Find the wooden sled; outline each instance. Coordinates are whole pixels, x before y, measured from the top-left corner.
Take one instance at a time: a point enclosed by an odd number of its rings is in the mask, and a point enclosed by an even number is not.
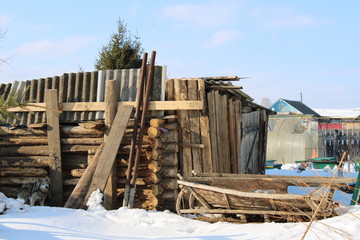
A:
[[[335,215],[334,205],[332,200],[334,192],[324,185],[319,187],[309,194],[305,195],[289,194],[277,187],[275,191],[271,189],[266,190],[262,189],[249,192],[232,189],[234,188],[213,186],[208,182],[204,182],[200,181],[194,182],[178,180],[178,183],[181,189],[176,200],[176,210],[178,214],[186,217],[213,222],[220,221],[230,221],[246,223],[247,222],[268,222],[272,221],[279,222],[290,222],[309,221],[313,216],[317,208],[319,208],[314,219],[320,219],[330,217]],[[271,187],[271,183],[266,185]],[[231,184],[231,186],[240,186]],[[326,199],[321,201],[322,197]]]

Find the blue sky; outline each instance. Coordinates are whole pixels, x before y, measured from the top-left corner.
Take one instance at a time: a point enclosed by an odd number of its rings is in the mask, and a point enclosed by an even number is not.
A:
[[[0,0],[0,24],[6,33],[0,41],[0,59],[8,59],[8,64],[0,64],[0,83],[6,83],[15,80],[27,80],[58,75],[68,72],[77,72],[80,68],[86,71],[93,71],[95,61],[102,46],[106,45],[112,33],[116,31],[118,18],[123,19],[127,25],[128,30],[138,35],[145,51],[157,51],[156,64],[168,66],[168,78],[187,77],[228,76],[236,75],[247,78],[234,83],[255,99],[259,104],[265,97],[274,102],[280,98],[299,100],[302,93],[304,103],[313,108],[360,108],[360,67],[359,63],[360,45],[360,1],[350,0],[341,2],[320,0],[314,1],[247,0],[147,1],[124,1],[120,0],[88,1],[79,0],[47,1],[10,1]]]

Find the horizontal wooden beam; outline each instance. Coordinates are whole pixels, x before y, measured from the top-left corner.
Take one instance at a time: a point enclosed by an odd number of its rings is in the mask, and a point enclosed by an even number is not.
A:
[[[204,106],[203,101],[149,101],[149,110],[153,111],[174,110],[202,110]],[[60,111],[105,111],[105,102],[65,102],[59,104]],[[24,107],[17,107],[8,109],[8,111],[13,112],[45,112],[46,110],[45,103],[32,103]],[[130,105],[135,107],[135,102],[130,101],[128,102],[118,102],[118,106],[123,105]]]
[[[210,86],[211,89],[218,89],[222,90],[220,89],[226,89],[224,90],[229,89],[243,89],[243,87],[241,86],[228,86],[220,85],[218,86]]]
[[[323,184],[327,184],[332,181],[332,185],[346,185],[356,181],[356,178],[352,177],[338,177],[332,180],[332,177],[314,176],[292,176],[272,175],[250,174],[237,174],[215,173],[197,173],[198,177],[190,177],[186,180],[193,181],[211,181],[215,178],[232,178],[236,179],[240,178],[247,179],[280,179],[285,180],[288,186],[302,186],[307,185],[311,187],[317,187]]]

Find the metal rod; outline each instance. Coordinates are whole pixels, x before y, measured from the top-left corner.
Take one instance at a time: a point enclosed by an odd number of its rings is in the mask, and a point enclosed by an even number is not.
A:
[[[124,193],[123,206],[127,206],[128,205],[130,189],[130,183],[132,174],[132,170],[135,156],[135,148],[137,144],[137,137],[139,122],[141,115],[141,106],[143,102],[144,85],[145,81],[147,65],[147,60],[148,54],[145,52],[143,55],[142,64],[137,92],[136,99],[136,107],[135,114],[134,119],[135,117],[134,123],[133,136],[132,136],[130,152],[128,160],[128,167],[126,177],[125,191]]]
[[[137,147],[136,151],[135,160],[132,178],[130,182],[130,193],[129,198],[128,207],[132,208],[133,206],[134,199],[136,188],[136,181],[138,172],[138,168],[140,160],[140,156],[142,143],[142,139],[144,134],[145,122],[148,109],[148,104],[150,95],[152,88],[152,84],[154,76],[154,69],[156,52],[154,50],[151,55],[149,71],[146,87],[145,97],[144,98],[142,111],[141,124],[137,143]]]

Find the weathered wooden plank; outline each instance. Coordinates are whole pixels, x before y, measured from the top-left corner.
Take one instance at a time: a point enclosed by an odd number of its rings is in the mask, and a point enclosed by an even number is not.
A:
[[[30,156],[22,157],[16,156],[14,157],[9,156],[5,157],[0,157],[0,167],[46,167],[50,166],[51,160],[51,158],[47,156]]]
[[[48,138],[49,142],[48,144],[49,148],[49,155],[52,159],[50,167],[50,179],[52,188],[51,189],[51,196],[52,206],[63,206],[63,195],[62,172],[61,150],[60,135],[59,117],[58,102],[58,94],[56,89],[48,89],[45,94],[46,100],[47,112],[46,110]]]
[[[97,83],[98,73],[97,71],[92,71],[90,77],[90,85],[89,100],[87,101],[92,102],[96,102],[97,87]],[[89,113],[89,119],[87,120],[95,120],[95,118],[96,112],[94,111],[90,112]]]
[[[203,172],[212,173],[213,171],[213,165],[211,149],[211,143],[209,127],[209,120],[208,116],[201,116],[200,118],[201,138],[202,143],[204,147],[202,151],[202,156],[203,160],[202,164]]]
[[[242,153],[241,152],[242,134],[242,113],[241,115],[242,109],[241,102],[240,100],[236,100],[232,103],[234,104],[234,108],[236,121],[236,138],[237,156],[237,171],[234,173],[240,173],[241,171],[241,157]]]
[[[117,153],[128,123],[130,116],[132,112],[133,108],[132,106],[120,106],[117,111],[116,117],[115,118],[106,143],[103,151],[101,155],[94,174],[91,185],[90,185],[88,193],[85,199],[87,199],[94,190],[99,189],[103,191],[105,187],[107,181],[116,157]]]
[[[29,101],[33,101],[32,102],[36,100],[37,86],[37,80],[34,79],[32,80],[31,81],[29,92]],[[33,113],[29,113],[31,114],[28,114],[27,124],[29,124],[34,123],[35,115]],[[43,111],[45,111],[44,107],[42,110]]]
[[[105,101],[106,105],[105,112],[105,132],[104,139],[105,143],[108,140],[111,127],[116,115],[117,107],[117,97],[116,80],[106,80],[105,97]],[[116,173],[117,169],[116,164],[113,164],[112,169],[105,188],[104,193],[104,207],[109,210],[115,208],[116,202],[116,186],[117,178]]]
[[[166,99],[164,100],[171,101],[175,100],[174,91],[174,80],[172,79],[170,79],[166,81]],[[167,113],[167,115],[174,115],[174,110],[168,110]],[[173,120],[172,122],[174,122]]]
[[[232,172],[231,171],[230,152],[229,133],[229,129],[228,108],[228,96],[225,94],[220,96],[221,104],[220,102],[221,109],[220,132],[221,142],[222,156],[221,163],[219,164],[223,165],[223,172],[228,173]]]
[[[48,175],[47,171],[43,168],[33,167],[29,167],[25,168],[21,167],[1,167],[0,170],[0,177],[9,177],[13,176],[30,177],[45,177]]]
[[[202,110],[204,105],[204,101],[149,101],[149,111],[175,110]],[[60,104],[60,110],[65,112],[70,111],[105,111],[105,102],[64,102]],[[31,103],[26,106],[26,108],[18,107],[8,109],[8,111],[13,112],[41,112],[46,111],[45,103]],[[127,105],[135,107],[136,103],[132,101],[130,102],[118,102],[118,106],[123,105]]]
[[[212,163],[212,172],[219,172],[218,161],[219,161],[217,143],[217,125],[216,116],[215,95],[215,91],[210,91],[207,95],[208,102],[209,116],[209,120],[210,140],[211,145]]]
[[[288,186],[304,186],[317,187],[322,184],[330,183],[332,177],[305,176],[289,176],[273,175],[251,174],[236,174],[216,173],[210,174],[202,173],[204,174],[199,173],[200,177],[191,177],[186,180],[193,181],[207,181],[211,182],[215,178],[230,178],[253,179],[269,179],[267,178],[276,179],[281,179],[285,180]],[[346,185],[351,182],[357,181],[357,178],[351,177],[336,177],[333,182],[334,185],[340,185],[338,184]]]
[[[236,131],[237,131],[236,124],[236,119],[234,106],[233,101],[234,100],[230,99],[228,101],[228,110],[229,116],[228,120],[229,124],[229,133],[230,153],[230,157],[231,169],[231,173],[237,173],[238,168],[237,159],[237,150]]]
[[[191,144],[201,144],[200,123],[200,115],[199,111],[193,110],[194,111],[189,111],[189,115],[190,135],[190,140]],[[192,159],[193,169],[196,172],[202,172],[203,161],[201,151],[199,148],[191,148],[191,155]],[[199,96],[198,95],[198,81],[196,80],[189,80],[188,83],[188,100],[198,100]]]
[[[191,143],[191,130],[189,124],[189,112],[187,111],[180,111],[180,118],[179,120],[180,124],[180,128],[182,128],[182,133],[181,135],[180,142],[187,143]],[[191,148],[187,146],[183,146],[182,149],[183,172],[183,176],[191,176],[193,168],[192,158],[191,153]],[[187,81],[180,81],[179,85],[180,89],[175,89],[175,91],[179,91],[179,99],[180,101],[184,101],[188,100],[188,90]]]
[[[254,192],[257,190],[270,190],[275,192],[273,193],[287,193],[287,187],[286,180],[277,178],[263,178],[259,179],[251,178],[223,178],[219,177],[217,178],[213,178],[211,182],[212,182],[211,185],[214,186],[224,188],[228,188],[240,191],[249,192]]]

